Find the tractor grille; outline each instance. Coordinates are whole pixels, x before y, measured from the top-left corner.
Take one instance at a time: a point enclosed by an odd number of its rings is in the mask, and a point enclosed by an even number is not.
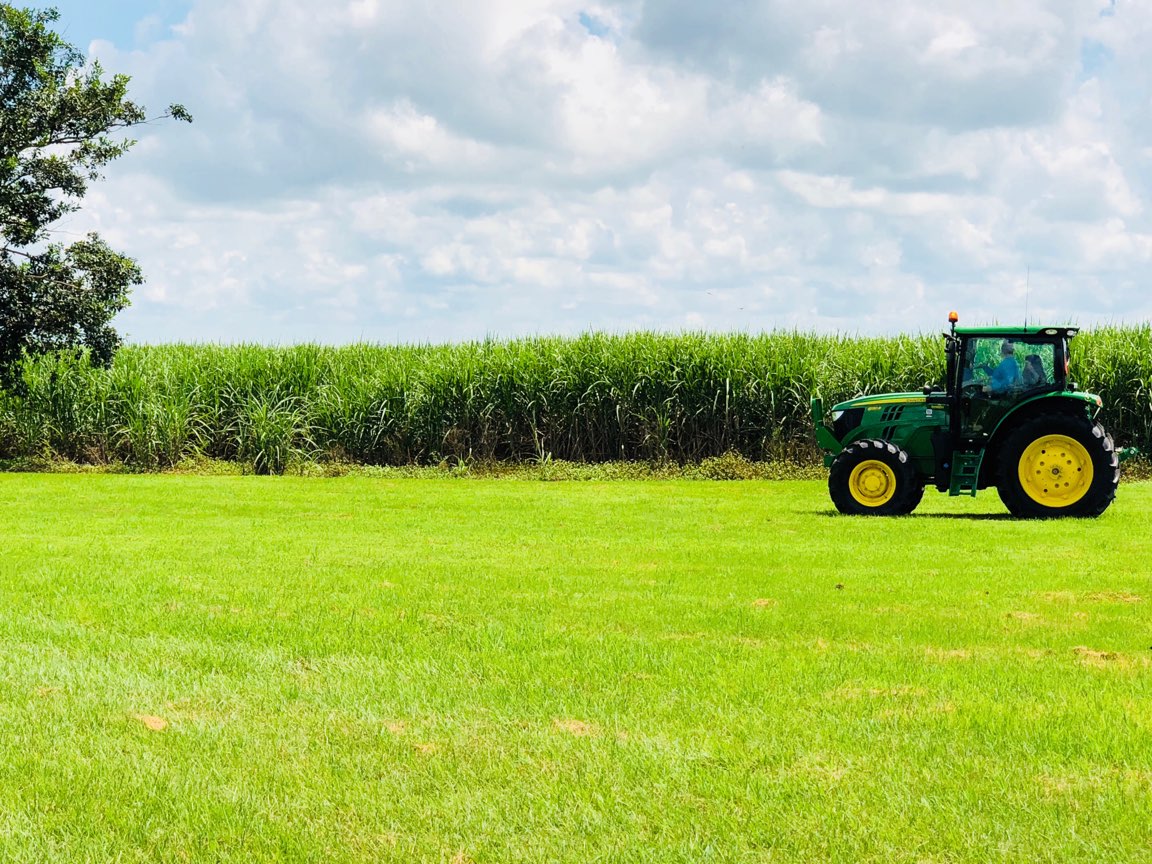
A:
[[[832,427],[836,438],[842,442],[846,440],[847,435],[861,424],[864,412],[864,408],[858,407],[845,410],[842,414],[839,419],[835,420]]]

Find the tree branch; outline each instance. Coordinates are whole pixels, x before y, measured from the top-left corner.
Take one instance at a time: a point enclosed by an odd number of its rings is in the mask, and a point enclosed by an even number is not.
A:
[[[14,255],[19,256],[28,260],[35,260],[35,256],[7,246],[2,247],[4,248],[0,248],[0,254],[7,255]]]

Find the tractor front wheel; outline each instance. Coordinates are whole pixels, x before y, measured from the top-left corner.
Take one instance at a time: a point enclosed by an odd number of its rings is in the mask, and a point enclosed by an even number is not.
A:
[[[1100,424],[1086,417],[1067,414],[1044,414],[1025,422],[1006,439],[999,455],[997,489],[1002,501],[1012,514],[1020,518],[1095,517],[1103,513],[1115,498],[1119,477],[1119,465],[1113,442]]]
[[[917,505],[923,496],[923,484],[919,483],[914,469],[906,452],[892,443],[876,439],[853,442],[838,455],[832,465],[829,478],[829,490],[831,498],[838,511],[850,515],[867,515],[892,516],[909,514]]]

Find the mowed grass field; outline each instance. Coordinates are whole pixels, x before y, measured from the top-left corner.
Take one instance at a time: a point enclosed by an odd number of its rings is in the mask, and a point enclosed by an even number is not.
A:
[[[917,515],[893,521],[836,517],[821,482],[539,482],[0,474],[0,861],[665,862],[1114,862],[1152,859],[1152,484],[1124,484],[1114,507],[1098,521],[1015,522],[1007,518],[993,490],[974,501],[929,494]]]

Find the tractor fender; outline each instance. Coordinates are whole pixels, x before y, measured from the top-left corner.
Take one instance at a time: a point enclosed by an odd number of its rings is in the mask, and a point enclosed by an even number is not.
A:
[[[989,481],[996,476],[998,468],[998,455],[1001,444],[1018,425],[1042,413],[1065,413],[1094,418],[1100,411],[1102,404],[1100,397],[1091,393],[1062,391],[1040,394],[1021,403],[1002,418],[993,431],[985,448],[985,454],[981,467],[981,487],[992,485]]]

